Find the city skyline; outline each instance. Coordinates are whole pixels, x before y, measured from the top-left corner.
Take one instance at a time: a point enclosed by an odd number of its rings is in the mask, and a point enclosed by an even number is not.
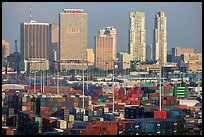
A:
[[[70,3],[72,2],[66,3],[42,3],[32,2],[32,19],[41,22],[46,22],[50,24],[54,22],[59,24],[58,17],[59,13],[65,8],[80,8],[84,10],[88,15],[87,19],[88,23],[88,37],[87,48],[94,48],[94,38],[97,34],[98,29],[107,26],[115,26],[118,32],[118,36],[117,41],[118,52],[123,51],[128,51],[128,41],[129,21],[129,12],[136,11],[140,11],[145,12],[146,20],[146,34],[147,40],[146,44],[150,46],[153,42],[154,17],[157,12],[163,11],[168,19],[167,22],[167,43],[168,51],[175,47],[195,47],[195,52],[202,52],[202,20],[202,8],[201,3],[172,3],[174,2],[166,3],[154,3],[150,2],[146,3],[137,2],[119,3],[121,2],[113,3],[99,3],[101,2],[93,3]],[[11,53],[14,52],[15,47],[14,40],[18,40],[18,52],[20,45],[20,31],[19,24],[25,22],[29,21],[29,2],[19,3],[9,3],[3,2],[2,7],[2,38],[8,41],[11,47]]]

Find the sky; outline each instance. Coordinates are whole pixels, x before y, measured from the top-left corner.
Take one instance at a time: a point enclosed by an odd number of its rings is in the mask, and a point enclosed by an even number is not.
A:
[[[128,51],[129,18],[129,12],[134,11],[140,11],[145,12],[146,22],[146,44],[148,45],[152,44],[153,40],[154,18],[158,11],[164,11],[167,18],[167,49],[170,50],[175,47],[194,47],[196,52],[202,52],[202,2],[32,2],[32,19],[38,22],[55,23],[59,23],[59,13],[63,11],[64,8],[71,9],[83,9],[88,15],[88,39],[87,48],[94,48],[94,37],[98,34],[98,30],[104,27],[111,26],[115,26],[117,30],[117,52],[124,51]],[[2,2],[2,38],[9,42],[11,50],[11,54],[15,49],[15,45],[14,41],[17,40],[18,42],[18,52],[20,49],[20,23],[28,22],[29,18],[29,12],[30,2]]]

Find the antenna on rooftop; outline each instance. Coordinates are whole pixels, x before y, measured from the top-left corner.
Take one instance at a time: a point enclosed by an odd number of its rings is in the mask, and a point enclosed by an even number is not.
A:
[[[29,17],[29,22],[31,22],[32,12],[32,3],[30,1],[30,15],[29,13],[30,17],[29,15],[30,19]]]

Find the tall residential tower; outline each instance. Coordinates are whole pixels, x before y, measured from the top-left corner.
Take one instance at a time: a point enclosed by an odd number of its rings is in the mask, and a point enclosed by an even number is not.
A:
[[[154,36],[153,41],[154,57],[154,61],[158,61],[161,60],[161,64],[163,64],[167,63],[167,34],[166,21],[166,17],[164,13],[165,12],[160,11],[160,13],[159,11],[155,17],[155,23]]]
[[[130,15],[130,22],[129,39],[129,52],[132,58],[132,61],[138,61],[145,62],[146,60],[146,36],[145,19],[145,14],[144,12],[140,12],[136,11],[137,12],[130,12],[129,17]]]
[[[113,68],[113,60],[116,60],[117,52],[117,32],[116,28],[112,26],[113,27],[108,27],[102,28],[99,32],[98,36],[96,36],[96,43],[95,48],[96,56],[95,58],[96,62],[95,66],[100,69],[105,70],[112,70]]]

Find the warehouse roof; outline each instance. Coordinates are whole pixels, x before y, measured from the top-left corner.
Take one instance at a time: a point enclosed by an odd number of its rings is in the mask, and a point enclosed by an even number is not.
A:
[[[177,99],[179,100],[179,104],[182,105],[188,105],[186,106],[191,107],[196,106],[194,105],[200,102],[198,100],[194,100],[182,99]]]
[[[3,86],[2,84],[2,89],[24,89],[25,86],[20,84],[4,84]]]

